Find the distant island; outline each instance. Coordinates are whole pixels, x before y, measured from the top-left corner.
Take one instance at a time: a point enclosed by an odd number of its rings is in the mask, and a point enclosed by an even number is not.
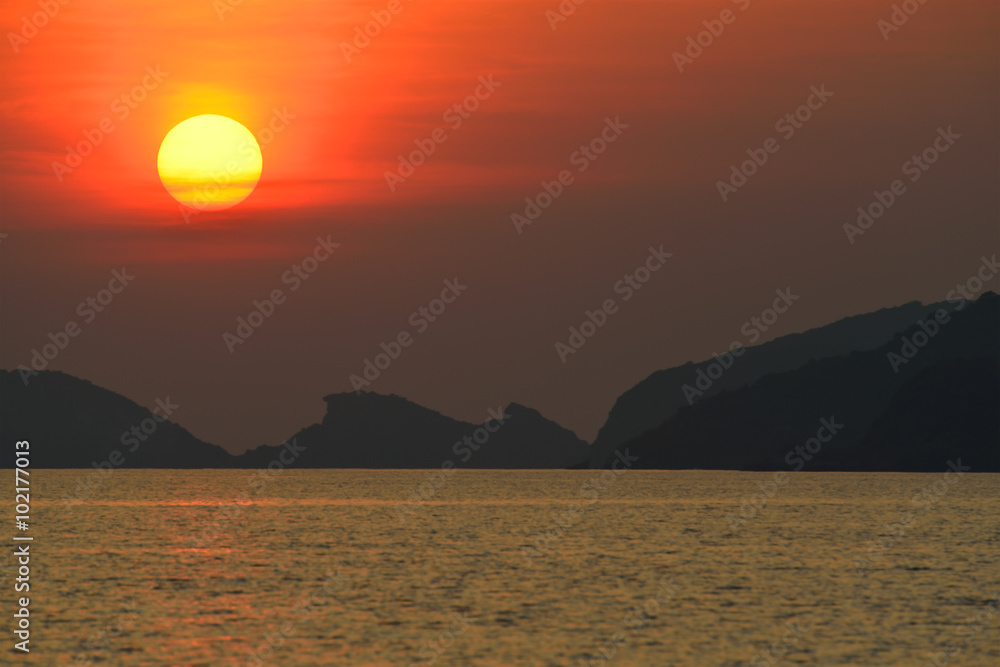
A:
[[[123,396],[58,371],[42,371],[26,386],[17,371],[0,371],[0,432],[5,442],[30,438],[34,468],[262,468],[278,460],[296,468],[434,468],[541,469],[607,467],[627,448],[634,469],[691,469],[938,472],[957,459],[974,472],[1000,472],[1000,297],[988,292],[974,302],[929,304],[910,303],[865,314],[697,363],[656,371],[618,398],[594,443],[587,443],[531,408],[513,403],[488,411],[480,423],[461,422],[399,397],[366,392],[326,395],[327,412],[322,422],[305,427],[282,443],[258,446],[237,456],[199,439],[168,419],[169,405],[153,413]],[[13,467],[13,448],[5,448],[3,467]]]

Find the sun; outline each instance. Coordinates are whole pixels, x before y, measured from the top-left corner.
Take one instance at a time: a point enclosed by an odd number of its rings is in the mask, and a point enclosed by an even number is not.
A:
[[[162,183],[171,196],[183,205],[202,211],[209,211],[227,209],[245,200],[255,189],[262,171],[262,157],[259,145],[251,132],[238,122],[220,115],[207,114],[188,118],[171,129],[164,138],[158,153],[157,168]]]

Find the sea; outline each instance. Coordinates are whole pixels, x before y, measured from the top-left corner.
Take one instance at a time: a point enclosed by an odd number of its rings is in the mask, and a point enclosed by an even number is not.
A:
[[[0,654],[2,664],[220,666],[237,665],[390,667],[478,666],[667,667],[814,665],[1000,666],[1000,477],[942,462],[941,472],[928,474],[680,471],[294,470],[31,470],[31,513],[26,542],[9,540],[0,564],[7,631]],[[30,653],[16,650],[15,599],[29,597]],[[29,592],[15,592],[15,549],[30,544]]]

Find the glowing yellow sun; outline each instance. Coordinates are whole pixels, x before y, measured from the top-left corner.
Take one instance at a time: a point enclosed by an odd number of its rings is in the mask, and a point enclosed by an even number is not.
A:
[[[161,181],[171,196],[184,205],[202,211],[220,210],[234,206],[248,197],[257,185],[262,171],[262,158],[260,148],[252,133],[239,123],[224,116],[208,114],[190,118],[173,127],[163,139],[157,159],[157,167]]]

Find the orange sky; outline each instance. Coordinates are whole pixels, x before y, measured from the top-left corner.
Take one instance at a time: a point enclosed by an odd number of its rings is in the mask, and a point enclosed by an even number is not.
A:
[[[3,289],[0,364],[16,368],[119,266],[135,267],[137,282],[52,365],[148,404],[167,393],[189,407],[176,418],[198,436],[234,449],[279,440],[320,417],[322,394],[351,389],[346,378],[401,328],[444,278],[466,275],[474,289],[377,385],[459,418],[476,419],[486,406],[517,399],[591,439],[615,397],[654,369],[706,357],[738,337],[740,324],[767,304],[767,294],[792,283],[808,295],[773,333],[795,332],[855,313],[914,299],[934,300],[975,269],[980,254],[997,247],[998,5],[994,2],[934,0],[885,41],[876,24],[890,15],[892,2],[749,2],[628,2],[588,0],[553,31],[544,14],[559,2],[401,0],[401,11],[348,63],[340,45],[389,2],[243,2],[220,18],[212,1],[69,2],[15,52],[8,35],[39,9],[36,1],[12,0],[0,10],[5,43],[0,49],[0,185]],[[165,132],[187,117],[205,113],[228,115],[259,135],[277,111],[292,119],[263,146],[263,176],[251,198],[229,211],[184,218],[157,178],[155,157]],[[654,243],[675,252],[674,264],[567,365],[562,365],[551,348]],[[229,355],[219,336],[323,235],[342,243],[341,253],[236,355]],[[876,188],[886,188],[905,160],[950,124],[964,139],[855,247],[846,243],[841,226]],[[715,185],[744,154],[775,134],[774,120],[804,103],[811,86],[823,83],[836,94],[729,203],[720,201]],[[608,116],[630,126],[536,223],[517,235],[509,217],[570,163],[570,154],[599,133]],[[447,141],[392,193],[383,174],[437,128],[447,128]],[[671,56],[726,8],[736,20],[681,74]],[[108,118],[115,128],[78,167],[58,180],[51,165]],[[455,130],[442,115],[490,76],[502,84]],[[123,119],[119,98],[150,79],[146,68],[167,73]]]

